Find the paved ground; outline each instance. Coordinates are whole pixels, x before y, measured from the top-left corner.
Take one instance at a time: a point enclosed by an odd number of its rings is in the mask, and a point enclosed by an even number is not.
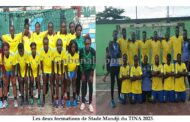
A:
[[[96,111],[98,115],[190,115],[190,101],[189,101],[185,103],[158,103],[154,104],[150,103],[137,104],[133,105],[129,104],[123,105],[119,103],[118,102],[116,108],[111,108],[110,103],[110,97],[111,99],[110,90],[110,82],[109,78],[107,78],[107,82],[103,82],[102,79],[104,77],[100,76],[98,76],[96,77],[97,81],[96,88],[97,89],[96,94],[96,106],[98,106]],[[115,93],[115,98],[117,101],[117,90]]]
[[[80,108],[80,103],[76,108],[70,107],[72,108],[69,108],[65,106],[64,108],[62,107],[56,108],[52,107],[50,95],[47,96],[46,100],[47,102],[43,108],[42,107],[38,107],[36,101],[35,103],[32,107],[31,105],[15,108],[13,106],[13,99],[10,98],[9,100],[9,104],[8,108],[4,109],[0,109],[0,115],[95,115],[96,113],[96,96],[95,98],[96,94],[95,92],[96,90],[95,86],[96,82],[94,82],[93,87],[94,92],[93,95],[93,103],[92,103],[94,108],[94,112],[93,113],[89,112],[88,108],[88,104],[86,104],[86,107],[84,111],[81,111]],[[12,88],[10,88],[10,93],[12,96]],[[94,76],[94,81],[96,81],[95,78]]]

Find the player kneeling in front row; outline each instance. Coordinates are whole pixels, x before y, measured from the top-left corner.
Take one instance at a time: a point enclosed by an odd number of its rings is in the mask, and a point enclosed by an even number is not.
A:
[[[176,102],[185,102],[186,98],[186,89],[185,82],[185,78],[187,75],[187,71],[185,63],[182,63],[181,60],[181,54],[177,54],[177,63],[175,65],[175,96]]]

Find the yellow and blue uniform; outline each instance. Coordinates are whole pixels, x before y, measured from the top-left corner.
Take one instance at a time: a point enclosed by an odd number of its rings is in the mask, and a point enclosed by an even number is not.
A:
[[[31,68],[33,75],[34,78],[36,78],[38,74],[37,75],[38,71],[38,67],[40,64],[40,54],[39,56],[38,52],[34,58],[31,53],[29,56],[29,64]],[[30,70],[30,77],[32,75]]]
[[[5,68],[6,72],[7,77],[8,76],[12,76],[12,68],[15,64],[16,66],[17,60],[16,62],[14,53],[10,52],[9,55],[8,59],[5,55],[4,57],[3,64]]]
[[[20,74],[21,76],[20,77],[24,78],[25,77],[26,70],[26,66],[29,62],[29,58],[28,54],[24,53],[24,55],[22,56],[17,52],[15,57],[18,64],[20,68]],[[26,75],[27,76],[28,76],[28,72]]]
[[[132,82],[131,85],[132,101],[135,102],[140,102],[141,104],[142,100],[142,85],[141,80],[137,80],[135,81],[130,81]],[[132,66],[131,69],[130,73],[130,77],[133,77],[134,75],[137,76],[141,76],[142,74],[142,70],[140,66],[136,67]]]
[[[121,93],[126,94],[130,94],[131,92],[131,81],[128,79],[122,81],[121,89]],[[127,64],[127,66],[121,66],[120,69],[119,78],[123,78],[122,77],[130,75],[130,68]]]
[[[47,33],[47,31],[43,31],[45,32],[40,32],[38,35],[36,32],[32,33],[31,37],[31,41],[36,43],[37,46],[36,51],[39,52],[40,52],[40,51],[43,46],[43,40]]]
[[[158,102],[156,101],[160,102],[163,102],[164,96],[163,87],[162,78],[161,77],[157,77],[153,76],[152,79],[152,95],[153,101]],[[156,72],[159,71],[161,73],[163,73],[163,67],[160,63],[160,65],[156,66],[158,65],[153,65],[152,67],[152,71]]]
[[[186,91],[185,78],[186,77],[182,76],[178,78],[175,78],[175,95],[176,93],[175,97],[177,101],[181,101],[185,102],[186,98]],[[179,72],[185,72],[183,71],[187,72],[187,69],[185,63],[181,63],[181,64],[176,63],[175,66],[175,74],[177,74]]]
[[[172,49],[171,48],[171,41],[170,40],[166,41],[167,40],[162,40],[161,44],[162,52],[162,63],[167,63],[167,54],[171,54]]]
[[[42,61],[43,65],[43,69],[45,74],[51,74],[52,72],[52,64],[54,53],[52,49],[50,47],[46,53],[42,47],[40,54],[40,60]]]
[[[73,55],[72,56],[69,52],[67,56],[67,60],[68,74],[70,78],[72,78],[76,75],[74,74],[75,72],[76,67],[80,66],[79,65],[79,55],[80,54],[76,53]]]
[[[175,94],[174,90],[175,88],[174,77],[172,76],[169,77],[164,79],[164,99],[167,103],[169,101],[170,102],[174,102],[175,100]],[[166,64],[164,64],[164,70],[163,68],[164,72],[164,76],[166,73],[172,73],[173,72],[174,74],[174,64],[170,63],[170,65]]]
[[[181,36],[177,36],[179,37],[173,36],[170,38],[171,42],[171,46],[173,49],[173,57],[174,55],[173,60],[176,61],[177,60],[177,56],[178,52],[180,55],[182,51],[183,37]]]
[[[21,41],[22,37],[22,33],[18,33],[20,34],[15,34],[13,39],[10,34],[2,35],[2,37],[3,41],[7,42],[9,44],[10,48],[10,52],[16,53],[18,49],[17,50],[18,45]]]

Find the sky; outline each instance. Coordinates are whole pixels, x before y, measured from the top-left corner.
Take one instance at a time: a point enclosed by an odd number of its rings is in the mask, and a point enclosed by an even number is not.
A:
[[[151,6],[137,6],[137,17],[138,19],[147,18],[160,18],[167,17],[167,6],[149,7]],[[169,6],[169,16],[172,17],[177,17],[190,16],[190,5],[189,7],[185,6]],[[123,8],[125,11],[125,13],[121,15],[126,16],[127,16],[131,18],[132,19],[136,19],[136,6],[131,6],[123,7],[113,6],[116,8]],[[98,12],[100,12],[104,10],[104,6],[98,7],[97,5],[96,10]]]

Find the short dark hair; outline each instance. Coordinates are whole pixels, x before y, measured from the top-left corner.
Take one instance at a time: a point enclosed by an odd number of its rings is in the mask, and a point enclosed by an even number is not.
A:
[[[40,26],[40,24],[41,23],[37,22],[36,21],[35,26],[38,25]]]
[[[30,47],[35,46],[36,48],[36,43],[34,42],[33,41],[30,45]]]
[[[122,31],[126,31],[126,28],[122,28]]]
[[[78,46],[75,40],[71,40],[68,47],[68,52],[71,53],[71,49],[73,43],[74,44],[76,45],[76,52],[78,52]]]
[[[75,27],[75,32],[79,26],[80,28],[81,26],[81,32],[82,30],[82,25],[81,24],[77,24]]]
[[[75,27],[75,23],[74,22],[70,22],[69,25],[69,29],[72,23],[73,24],[74,24]]]
[[[23,43],[19,43],[18,45],[18,49],[24,49],[24,44]]]
[[[167,58],[171,58],[171,54],[169,52],[167,55]]]

